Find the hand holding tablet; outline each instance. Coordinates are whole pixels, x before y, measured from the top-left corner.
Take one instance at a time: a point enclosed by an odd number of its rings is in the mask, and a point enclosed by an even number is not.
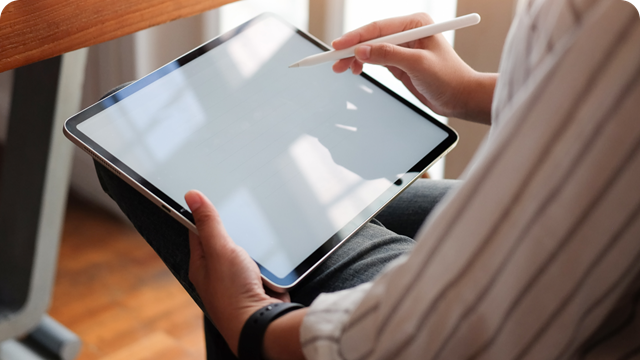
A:
[[[183,197],[190,189],[199,189],[215,205],[230,237],[250,255],[257,264],[266,285],[280,291],[292,287],[417,178],[433,163],[453,147],[457,140],[455,133],[368,76],[347,77],[332,73],[328,65],[293,71],[286,66],[299,59],[328,49],[308,35],[274,16],[265,14],[207,43],[69,119],[65,125],[65,135],[188,228],[195,232],[194,219]]]

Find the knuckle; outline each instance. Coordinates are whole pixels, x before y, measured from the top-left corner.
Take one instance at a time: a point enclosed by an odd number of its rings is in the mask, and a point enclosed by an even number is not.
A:
[[[380,44],[379,49],[379,57],[384,59],[392,57],[394,52],[395,47],[393,45],[389,44]]]
[[[428,13],[424,12],[419,12],[421,13],[417,13],[414,15],[418,21],[419,21],[421,26],[432,24],[434,23],[433,19],[431,17]]]
[[[218,219],[218,214],[213,212],[213,211],[206,210],[200,212],[197,217],[198,224],[196,225],[203,226],[208,226],[215,223]]]
[[[370,24],[372,35],[373,38],[378,37],[380,37],[382,33],[382,29],[383,27],[381,21],[375,21]]]
[[[240,257],[245,256],[246,252],[240,247],[236,245],[233,243],[229,243],[228,246],[228,250],[230,254],[236,257]]]
[[[433,24],[434,22],[432,18],[427,13],[423,12],[419,12],[408,16],[408,19],[405,28],[405,30],[407,30],[420,27],[427,25]]]

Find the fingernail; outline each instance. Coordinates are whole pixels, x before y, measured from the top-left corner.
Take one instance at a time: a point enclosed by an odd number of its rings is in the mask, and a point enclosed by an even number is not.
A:
[[[367,60],[370,58],[371,52],[371,46],[367,45],[363,45],[356,48],[355,51],[356,58],[360,60]]]
[[[201,206],[202,202],[200,194],[196,191],[194,190],[190,190],[185,196],[185,200],[187,204],[192,212],[195,211]]]

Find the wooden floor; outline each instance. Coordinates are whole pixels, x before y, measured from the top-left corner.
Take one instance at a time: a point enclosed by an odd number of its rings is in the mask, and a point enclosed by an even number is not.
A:
[[[146,359],[205,359],[202,313],[151,249],[132,227],[102,211],[71,196],[68,206],[50,315],[80,336],[84,343],[79,359],[129,360]]]

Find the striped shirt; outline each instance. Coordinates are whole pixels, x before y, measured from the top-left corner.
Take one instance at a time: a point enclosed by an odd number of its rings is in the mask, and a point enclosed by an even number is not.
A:
[[[301,342],[307,359],[568,359],[640,359],[640,17],[631,4],[618,0],[530,0],[519,9],[505,46],[493,105],[491,134],[466,171],[464,184],[447,196],[419,231],[417,244],[412,253],[394,262],[374,281],[349,290],[319,296],[310,307],[301,330]]]

